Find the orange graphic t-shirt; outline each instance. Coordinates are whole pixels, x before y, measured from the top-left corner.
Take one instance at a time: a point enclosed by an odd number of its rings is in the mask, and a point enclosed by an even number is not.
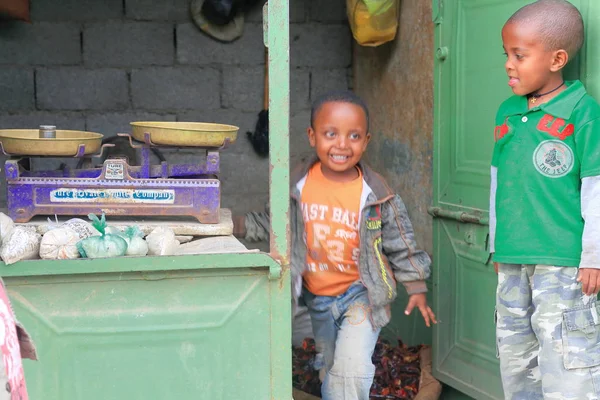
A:
[[[359,222],[360,202],[363,182],[362,175],[359,170],[359,177],[351,182],[338,182],[327,179],[321,171],[321,164],[317,163],[310,169],[301,194],[301,207],[305,226],[307,250],[306,262],[307,268],[303,278],[305,287],[313,294],[323,296],[336,296],[342,294],[355,282],[359,279],[358,263],[359,249]]]

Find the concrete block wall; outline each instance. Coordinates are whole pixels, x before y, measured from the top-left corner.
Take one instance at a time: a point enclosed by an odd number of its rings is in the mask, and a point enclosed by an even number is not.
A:
[[[258,112],[263,108],[264,49],[262,42],[262,3],[247,13],[243,37],[233,43],[223,44],[208,37],[196,27],[189,14],[189,0],[31,0],[31,23],[0,21],[0,129],[19,128],[36,128],[41,124],[55,124],[61,129],[88,130],[111,136],[119,132],[129,132],[129,122],[143,120],[198,121],[232,124],[240,127],[238,141],[222,154],[223,205],[238,213],[263,208],[268,196],[268,161],[257,156],[246,137],[246,131],[254,130]],[[325,90],[347,88],[351,85],[352,39],[346,18],[344,0],[290,0],[291,84],[291,154],[293,164],[311,153],[305,136],[311,100]],[[189,148],[165,153],[169,162],[194,162],[202,152]],[[36,167],[51,168],[66,160],[36,160]],[[5,204],[5,184],[0,182],[0,206]]]

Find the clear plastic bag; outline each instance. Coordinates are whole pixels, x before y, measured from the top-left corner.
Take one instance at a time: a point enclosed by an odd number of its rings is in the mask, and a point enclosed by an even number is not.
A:
[[[42,259],[74,259],[79,258],[80,255],[77,248],[77,244],[80,240],[78,233],[69,227],[61,227],[52,229],[44,234],[41,240],[39,254]]]
[[[0,249],[0,256],[7,266],[21,260],[35,259],[39,257],[40,242],[41,236],[36,232],[36,228],[32,227],[19,226],[15,226],[8,234],[5,238]]]
[[[78,235],[80,239],[85,239],[92,236],[99,236],[102,234],[98,230],[93,227],[90,223],[82,219],[78,218],[72,218],[63,223],[60,227],[67,227],[75,231]]]
[[[0,242],[3,242],[4,240],[10,233],[14,227],[14,223],[12,219],[8,216],[5,214],[0,212]]]
[[[163,227],[157,227],[145,238],[149,248],[148,255],[175,255],[180,245],[179,241],[175,240],[175,235],[172,229]]]
[[[88,217],[92,222],[93,227],[101,233],[101,236],[92,236],[82,240],[77,243],[78,250],[82,257],[87,258],[103,258],[123,256],[127,250],[127,242],[119,235],[105,233],[106,223],[105,215],[103,213],[100,220],[93,214],[89,214]]]
[[[144,238],[144,234],[138,226],[129,226],[123,231],[115,227],[108,226],[105,231],[108,234],[112,234],[117,235],[121,237],[126,241],[127,245],[127,250],[125,255],[130,256],[143,256],[147,255],[148,251],[148,245]]]
[[[136,226],[130,226],[124,232],[123,236],[127,243],[128,247],[126,255],[137,256],[146,256],[149,250],[148,245],[144,238],[143,232]]]
[[[391,41],[395,38],[398,27],[399,11],[399,0],[346,0],[347,14],[353,35],[356,41],[363,46],[378,46],[384,43]]]

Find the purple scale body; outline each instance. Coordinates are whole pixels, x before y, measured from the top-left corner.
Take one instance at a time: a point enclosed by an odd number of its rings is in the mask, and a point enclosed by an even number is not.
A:
[[[124,216],[193,216],[201,223],[210,224],[219,223],[220,195],[220,182],[218,178],[220,162],[218,149],[206,149],[206,157],[203,162],[196,164],[178,164],[170,165],[166,162],[162,162],[158,165],[150,165],[150,147],[154,146],[147,136],[145,144],[135,145],[130,141],[132,147],[141,149],[141,166],[130,166],[124,159],[107,159],[101,168],[77,169],[65,168],[61,170],[32,172],[25,169],[22,165],[23,158],[10,158],[5,163],[5,171],[7,184],[7,200],[9,216],[16,222],[26,222],[36,215],[56,215],[81,216],[89,213]],[[81,157],[83,150],[80,146],[77,156]]]

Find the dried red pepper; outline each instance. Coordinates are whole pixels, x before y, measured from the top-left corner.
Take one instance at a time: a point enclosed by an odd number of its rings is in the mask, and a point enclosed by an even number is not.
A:
[[[418,392],[420,379],[420,364],[419,353],[421,346],[407,347],[398,339],[398,346],[392,346],[387,340],[379,338],[372,358],[376,371],[370,395],[371,400],[413,400]],[[305,339],[300,347],[293,349],[293,386],[297,389],[320,397],[321,384],[319,380],[318,373],[313,367],[316,351],[313,339]]]

